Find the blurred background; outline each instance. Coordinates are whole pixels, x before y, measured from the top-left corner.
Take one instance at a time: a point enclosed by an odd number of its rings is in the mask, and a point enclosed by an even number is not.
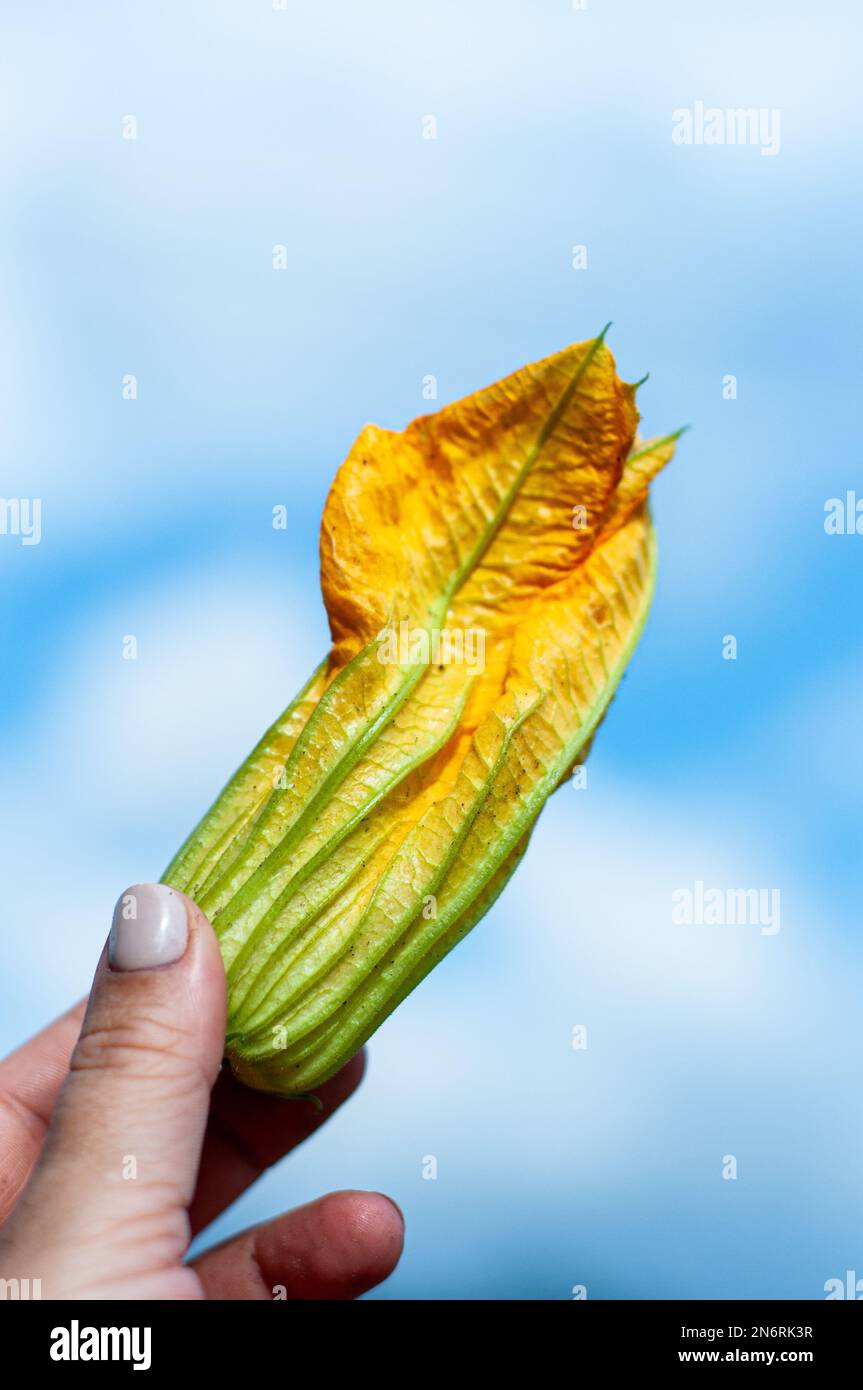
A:
[[[208,1241],[332,1187],[366,1186],[391,1192],[408,1217],[406,1255],[377,1298],[588,1298],[823,1297],[825,1280],[863,1271],[860,1078],[861,536],[825,533],[825,502],[863,485],[857,406],[860,355],[859,6],[848,3],[516,0],[286,0],[62,3],[4,7],[0,367],[3,498],[41,498],[41,543],[1,534],[3,921],[0,1046],[8,1050],[86,990],[119,891],[160,873],[193,823],[327,648],[315,553],[321,508],[332,474],[365,421],[398,428],[424,409],[423,378],[436,377],[439,406],[615,321],[609,340],[624,379],[651,375],[639,397],[645,434],[693,425],[654,491],[661,571],[652,618],[590,758],[587,789],[558,791],[505,898],[373,1039],[362,1092],[317,1136],[270,1175],[206,1236]],[[707,886],[780,889],[782,927],[674,925],[670,894],[701,879]],[[671,112],[699,103],[780,111],[781,148],[674,144]],[[287,507],[287,530],[272,529],[275,505]]]

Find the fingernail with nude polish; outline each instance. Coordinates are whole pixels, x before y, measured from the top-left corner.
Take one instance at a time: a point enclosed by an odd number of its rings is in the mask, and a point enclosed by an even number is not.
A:
[[[108,957],[111,968],[116,971],[132,971],[159,967],[175,963],[183,957],[188,943],[188,922],[185,902],[177,892],[163,884],[138,884],[127,889],[120,897],[115,908],[108,943]]]

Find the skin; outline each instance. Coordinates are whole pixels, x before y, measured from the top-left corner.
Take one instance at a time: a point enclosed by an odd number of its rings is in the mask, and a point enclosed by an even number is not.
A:
[[[320,1090],[321,1114],[308,1102],[280,1100],[247,1090],[222,1069],[226,982],[215,933],[199,909],[186,898],[190,940],[182,959],[174,965],[125,973],[111,970],[103,950],[90,997],[0,1063],[0,1279],[41,1279],[43,1298],[112,1299],[351,1299],[384,1280],[394,1269],[403,1245],[403,1220],[397,1205],[380,1193],[353,1191],[335,1192],[234,1237],[188,1264],[183,1262],[190,1241],[268,1168],[320,1126],[357,1087],[365,1064],[361,1053]],[[124,1177],[130,1155],[138,1167],[134,1181]]]

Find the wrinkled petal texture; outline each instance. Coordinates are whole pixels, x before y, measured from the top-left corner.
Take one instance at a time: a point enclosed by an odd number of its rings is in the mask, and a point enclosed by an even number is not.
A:
[[[397,432],[365,427],[332,485],[320,531],[322,590],[332,630],[332,653],[256,748],[178,853],[164,878],[196,898],[219,934],[229,982],[228,1056],[236,1073],[251,1086],[286,1095],[307,1094],[334,1073],[431,969],[484,915],[515,871],[546,798],[585,754],[641,632],[652,593],[655,545],[646,503],[650,482],[673,454],[676,436],[637,444],[635,388],[621,382],[602,337],[564,350]]]

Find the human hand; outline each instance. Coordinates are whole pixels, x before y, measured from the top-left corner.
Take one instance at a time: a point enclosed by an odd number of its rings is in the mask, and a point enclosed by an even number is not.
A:
[[[0,1064],[0,1280],[40,1280],[43,1299],[342,1299],[354,1297],[388,1277],[402,1252],[403,1220],[397,1206],[380,1193],[336,1192],[235,1237],[184,1265],[190,1239],[243,1192],[262,1172],[319,1126],[358,1085],[364,1065],[361,1053],[320,1090],[321,1113],[308,1102],[283,1100],[247,1090],[221,1069],[226,1007],[224,968],[213,928],[191,899],[162,885],[135,885],[120,898],[86,1009],[80,1004]]]

